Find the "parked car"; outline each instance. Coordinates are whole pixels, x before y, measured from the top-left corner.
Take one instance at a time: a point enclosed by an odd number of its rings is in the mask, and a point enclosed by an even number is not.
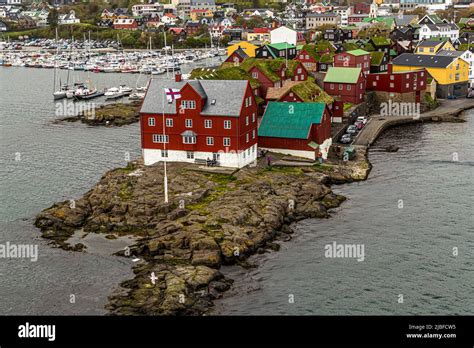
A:
[[[359,116],[358,118],[357,116],[357,122],[361,122],[365,125],[366,124],[368,120],[367,117],[363,116]]]
[[[348,144],[352,142],[352,136],[349,134],[345,134],[341,136],[340,142],[344,144]]]
[[[356,126],[354,125],[350,125],[347,129],[347,133],[353,135],[355,135],[356,134],[358,130]]]
[[[353,124],[358,128],[356,129],[361,130],[365,125],[364,123],[360,121],[357,121]]]

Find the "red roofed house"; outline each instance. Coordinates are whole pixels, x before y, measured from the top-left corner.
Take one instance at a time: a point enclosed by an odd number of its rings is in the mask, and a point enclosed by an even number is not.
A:
[[[181,80],[181,75],[177,74],[175,81],[160,79],[151,79],[149,86],[140,111],[142,153],[145,165],[149,165],[163,160],[180,162],[201,163],[209,159],[215,159],[219,165],[229,167],[243,167],[257,159],[257,105],[250,84],[247,80]],[[165,97],[165,89],[178,90],[180,95],[170,101]]]
[[[118,18],[114,20],[113,24],[113,28],[117,30],[121,29],[130,30],[138,30],[138,24],[135,19],[131,18]]]
[[[371,57],[370,53],[361,49],[358,49],[339,53],[334,56],[334,67],[352,67],[357,68],[355,67],[361,68],[363,72],[366,76],[370,73],[371,61]]]
[[[366,91],[366,78],[361,69],[362,68],[342,67],[331,67],[326,74],[324,80],[324,90],[336,99],[345,103],[357,104],[361,103],[366,99],[364,98]]]
[[[270,28],[254,28],[253,30],[249,30],[247,34],[247,41],[257,41],[266,42],[264,41],[270,42],[271,38],[270,32]]]

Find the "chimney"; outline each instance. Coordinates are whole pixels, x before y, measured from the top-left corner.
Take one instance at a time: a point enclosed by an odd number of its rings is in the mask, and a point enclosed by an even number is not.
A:
[[[182,76],[180,72],[176,72],[175,77],[175,82],[181,82],[182,80]]]
[[[389,63],[387,66],[387,72],[388,74],[392,74],[392,63]]]

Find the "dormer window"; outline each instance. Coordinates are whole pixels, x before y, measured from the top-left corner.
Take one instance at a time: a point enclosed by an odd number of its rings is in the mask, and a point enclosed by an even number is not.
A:
[[[181,103],[181,109],[196,109],[196,102],[193,100],[182,100]]]

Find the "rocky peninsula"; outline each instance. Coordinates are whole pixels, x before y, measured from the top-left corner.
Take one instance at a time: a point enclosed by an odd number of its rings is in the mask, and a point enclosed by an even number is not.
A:
[[[73,116],[69,116],[56,120],[55,123],[66,122],[75,122],[79,121],[85,124],[93,126],[122,126],[138,122],[140,117],[139,113],[140,101],[136,101],[129,103],[117,103],[101,105],[99,108],[85,111]]]
[[[113,315],[203,315],[211,309],[214,300],[231,287],[232,281],[219,271],[221,264],[239,264],[245,267],[249,266],[246,260],[251,254],[280,249],[277,240],[290,240],[292,232],[291,223],[308,218],[328,218],[330,209],[339,206],[346,198],[331,192],[331,185],[366,179],[371,167],[367,159],[365,147],[357,147],[356,159],[345,162],[335,158],[321,165],[302,162],[301,166],[268,166],[262,157],[254,167],[247,167],[230,174],[213,173],[211,169],[183,163],[168,163],[169,203],[164,203],[163,180],[163,165],[144,166],[140,161],[130,162],[128,166],[107,172],[93,188],[76,201],[67,201],[55,204],[38,215],[34,224],[42,230],[42,236],[67,249],[82,250],[81,245],[68,245],[68,239],[79,229],[92,233],[104,233],[108,235],[132,235],[138,238],[137,243],[118,254],[125,257],[132,256],[145,260],[134,267],[135,278],[124,282],[118,290],[110,296],[107,307]],[[271,154],[276,160],[281,156]]]

